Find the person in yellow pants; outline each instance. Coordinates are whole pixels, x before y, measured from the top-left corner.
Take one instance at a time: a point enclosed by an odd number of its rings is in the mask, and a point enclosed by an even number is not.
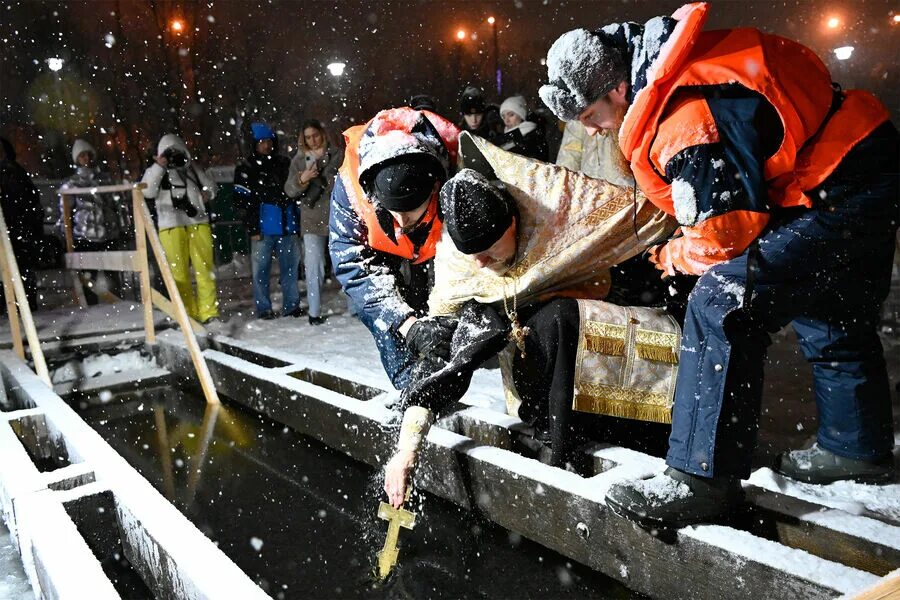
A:
[[[217,193],[215,184],[205,171],[193,163],[187,147],[178,136],[167,134],[160,141],[155,163],[148,168],[141,180],[147,185],[144,196],[156,200],[160,239],[179,292],[188,314],[197,321],[206,324],[219,317],[216,289],[212,234],[206,204]],[[191,279],[191,266],[195,272],[197,292],[195,296]]]
[[[208,223],[167,229],[160,232],[160,237],[167,259],[188,314],[197,321],[204,323],[218,316],[217,296],[214,272],[213,245],[211,228]],[[196,297],[193,290],[190,270],[193,266],[196,278]]]

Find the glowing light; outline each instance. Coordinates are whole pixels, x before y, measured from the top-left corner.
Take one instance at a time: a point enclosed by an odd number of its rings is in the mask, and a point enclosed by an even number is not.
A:
[[[838,60],[846,60],[850,58],[854,50],[854,46],[845,46],[834,49],[834,54]]]
[[[460,41],[464,40],[466,38],[466,34],[465,30],[461,29],[459,29],[456,34],[457,39]]]
[[[59,72],[62,68],[64,63],[63,59],[56,57],[52,57],[52,58],[45,59],[49,69],[54,72]]]
[[[892,18],[892,23],[896,25],[896,24],[900,24],[900,14],[894,14]]]
[[[493,16],[489,16],[491,17],[488,17],[487,22],[492,25],[494,25],[496,20],[495,19]]]
[[[170,29],[177,34],[183,32],[185,25],[183,21],[179,19],[173,19],[170,23]]]
[[[834,16],[831,17],[827,19],[826,26],[830,29],[836,29],[840,24],[841,23],[839,18]]]
[[[333,62],[329,64],[328,63],[327,68],[330,74],[335,77],[339,77],[343,75],[346,65],[344,62]]]

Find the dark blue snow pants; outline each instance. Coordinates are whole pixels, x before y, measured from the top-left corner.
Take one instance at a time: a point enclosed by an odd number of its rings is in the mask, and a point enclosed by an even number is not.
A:
[[[756,244],[738,257],[712,268],[700,278],[689,299],[684,328],[667,464],[680,470],[705,477],[720,476],[747,478],[756,443],[763,378],[763,366],[771,334],[791,323],[807,360],[812,364],[819,417],[818,445],[839,455],[859,459],[879,459],[889,454],[893,446],[890,390],[882,347],[877,332],[881,306],[888,292],[900,210],[898,206],[898,136],[894,126],[887,122],[856,146],[823,185],[807,194],[816,201],[813,209],[789,209],[774,213],[772,223]]]

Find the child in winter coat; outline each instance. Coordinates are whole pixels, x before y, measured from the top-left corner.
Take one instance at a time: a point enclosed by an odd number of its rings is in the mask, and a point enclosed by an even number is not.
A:
[[[147,186],[144,196],[156,200],[160,238],[181,297],[190,316],[206,325],[219,316],[214,272],[213,243],[207,205],[216,195],[216,186],[205,170],[194,164],[184,141],[174,134],[166,134],[159,142],[154,163],[144,173],[142,180]],[[195,297],[190,276],[191,266],[195,272],[197,293]]]
[[[83,194],[69,197],[73,243],[75,251],[108,251],[122,249],[124,234],[130,223],[129,212],[122,194]],[[90,188],[112,184],[107,174],[103,173],[97,164],[95,148],[84,139],[76,139],[71,150],[75,173],[64,183],[63,188]],[[119,273],[105,272],[100,276],[98,271],[85,271],[80,274],[84,287],[85,298],[90,305],[98,303],[97,287],[106,287],[114,294],[119,295]],[[61,235],[65,235],[64,225],[63,200],[61,196],[59,227]],[[101,279],[105,282],[105,286],[98,285]]]

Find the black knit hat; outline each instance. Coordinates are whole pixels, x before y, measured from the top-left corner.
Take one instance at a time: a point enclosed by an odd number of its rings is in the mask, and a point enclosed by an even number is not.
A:
[[[476,114],[483,114],[486,109],[486,102],[483,92],[478,88],[474,86],[469,86],[464,90],[461,102],[460,109],[461,115]]]
[[[435,183],[444,179],[444,169],[435,157],[422,153],[414,153],[400,156],[385,162],[372,169],[372,173],[362,183],[365,191],[371,196],[385,209],[398,212],[405,212],[414,210],[430,199]]]
[[[443,186],[440,195],[441,206],[447,231],[459,251],[469,255],[485,251],[500,239],[511,225],[515,211],[513,202],[506,192],[494,186],[481,174],[471,169],[463,169]]]

